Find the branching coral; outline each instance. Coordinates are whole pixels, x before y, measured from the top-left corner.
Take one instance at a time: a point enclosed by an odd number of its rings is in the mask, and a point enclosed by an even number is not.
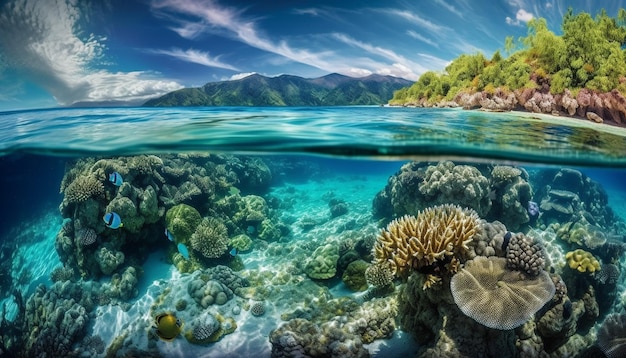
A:
[[[225,253],[228,247],[228,242],[227,229],[223,223],[218,219],[217,219],[211,217],[203,219],[191,236],[190,241],[192,248],[200,253],[207,258],[216,258]]]
[[[520,326],[527,321],[555,295],[555,287],[548,273],[543,271],[535,277],[531,278],[517,271],[510,271],[506,269],[506,259],[495,257],[477,257],[467,262],[465,268],[453,276],[450,283],[451,291],[455,302],[463,313],[485,326],[496,329],[507,330]]]
[[[374,265],[388,265],[393,275],[406,277],[412,269],[421,269],[432,265],[436,263],[453,267],[458,266],[458,261],[467,259],[470,252],[468,244],[481,234],[481,221],[476,212],[470,209],[463,209],[455,205],[446,204],[426,209],[415,216],[405,216],[391,222],[386,229],[380,232],[373,250],[374,258]]]

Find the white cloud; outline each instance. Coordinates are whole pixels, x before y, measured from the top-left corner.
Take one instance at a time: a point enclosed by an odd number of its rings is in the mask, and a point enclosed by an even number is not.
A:
[[[428,54],[422,53],[418,53],[417,55],[424,59],[429,65],[428,67],[430,68],[434,68],[443,69],[449,65],[452,61],[448,60],[445,60],[435,56]]]
[[[510,25],[519,26],[523,26],[522,22],[523,23],[526,23],[534,18],[533,14],[523,9],[519,9],[516,14],[516,18],[512,20],[512,18],[507,16],[505,19],[505,22]]]
[[[431,32],[436,33],[444,31],[452,30],[450,28],[440,25],[434,23],[412,12],[393,9],[388,9],[383,11],[402,18],[411,22]]]
[[[233,66],[220,61],[218,56],[212,58],[208,52],[190,49],[184,51],[181,49],[175,48],[170,50],[156,49],[147,50],[147,52],[157,54],[165,55],[173,57],[183,61],[194,63],[209,67],[214,67],[238,71],[238,69]]]
[[[81,15],[81,9],[77,1],[65,0],[40,1],[36,0],[15,0],[5,4],[0,14],[0,47],[8,66],[27,75],[29,79],[48,91],[62,106],[82,101],[137,101],[165,93],[183,87],[176,82],[154,78],[154,73],[138,72],[125,73],[121,72],[112,73],[104,70],[93,70],[101,64],[103,54],[106,50],[105,39],[94,35],[80,36],[81,30],[78,25]]]
[[[257,72],[248,72],[244,73],[240,73],[232,75],[228,80],[239,80],[255,74],[257,74]]]
[[[447,10],[460,17],[463,18],[463,13],[462,13],[454,7],[454,6],[443,0],[434,0],[434,2],[446,8]]]
[[[437,48],[439,47],[439,44],[428,38],[412,30],[407,30],[406,34],[413,38]]]

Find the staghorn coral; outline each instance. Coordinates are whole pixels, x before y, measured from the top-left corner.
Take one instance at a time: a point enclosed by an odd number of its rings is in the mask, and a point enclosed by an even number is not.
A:
[[[555,295],[555,287],[549,275],[543,270],[538,276],[531,278],[517,271],[510,271],[506,269],[506,259],[495,257],[477,257],[466,263],[465,268],[453,276],[450,283],[451,291],[455,302],[463,313],[485,326],[496,329],[507,330],[520,326],[527,321]]]
[[[446,204],[426,209],[415,216],[405,216],[390,223],[385,230],[381,230],[378,236],[373,251],[375,265],[388,264],[393,275],[406,277],[412,269],[418,269],[437,264],[456,266],[455,262],[467,259],[470,254],[468,244],[481,234],[481,222],[476,212],[470,209],[463,209],[455,205]]]
[[[191,247],[202,254],[205,258],[216,258],[221,256],[227,251],[229,239],[227,235],[227,230],[224,224],[218,219],[210,217],[202,220],[190,238]]]
[[[545,262],[543,247],[539,242],[521,233],[518,233],[511,236],[509,244],[507,247],[507,266],[509,269],[522,271],[532,277],[539,275],[544,270]]]
[[[99,198],[103,197],[104,193],[104,184],[94,176],[90,175],[80,175],[68,185],[64,190],[64,200],[70,203],[78,203],[83,202],[92,197]]]
[[[626,356],[626,314],[622,313],[623,314],[613,314],[608,316],[599,328],[597,338],[598,336],[598,345],[607,358],[617,358]]]
[[[576,270],[580,272],[587,272],[592,273],[601,270],[601,267],[599,262],[591,253],[581,249],[577,249],[566,253],[565,257],[567,261],[568,265],[571,269]]]

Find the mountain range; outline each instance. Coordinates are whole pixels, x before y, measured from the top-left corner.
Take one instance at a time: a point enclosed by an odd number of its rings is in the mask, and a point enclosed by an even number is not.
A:
[[[309,79],[291,75],[282,75],[275,77],[268,77],[257,74],[253,74],[242,79],[207,83],[203,86],[198,88],[186,88],[171,92],[159,97],[145,102],[144,106],[156,107],[173,106],[326,106],[349,105],[377,105],[387,103],[393,96],[393,92],[401,88],[412,85],[413,81],[395,77],[374,74],[366,77],[355,78],[333,73],[322,77]]]

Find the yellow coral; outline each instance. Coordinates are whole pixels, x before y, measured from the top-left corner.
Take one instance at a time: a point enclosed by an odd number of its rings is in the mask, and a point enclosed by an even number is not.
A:
[[[468,245],[481,230],[480,219],[477,213],[471,209],[463,209],[455,205],[446,204],[428,208],[414,216],[405,216],[393,221],[383,230],[379,234],[373,250],[374,257],[374,264],[388,264],[394,276],[407,275],[410,268],[417,269],[431,265],[439,261],[444,264],[447,259],[455,260],[464,256],[469,250]]]
[[[592,273],[601,269],[599,261],[590,253],[581,249],[577,249],[566,253],[565,257],[567,261],[570,268],[577,270],[580,272],[588,272]]]

